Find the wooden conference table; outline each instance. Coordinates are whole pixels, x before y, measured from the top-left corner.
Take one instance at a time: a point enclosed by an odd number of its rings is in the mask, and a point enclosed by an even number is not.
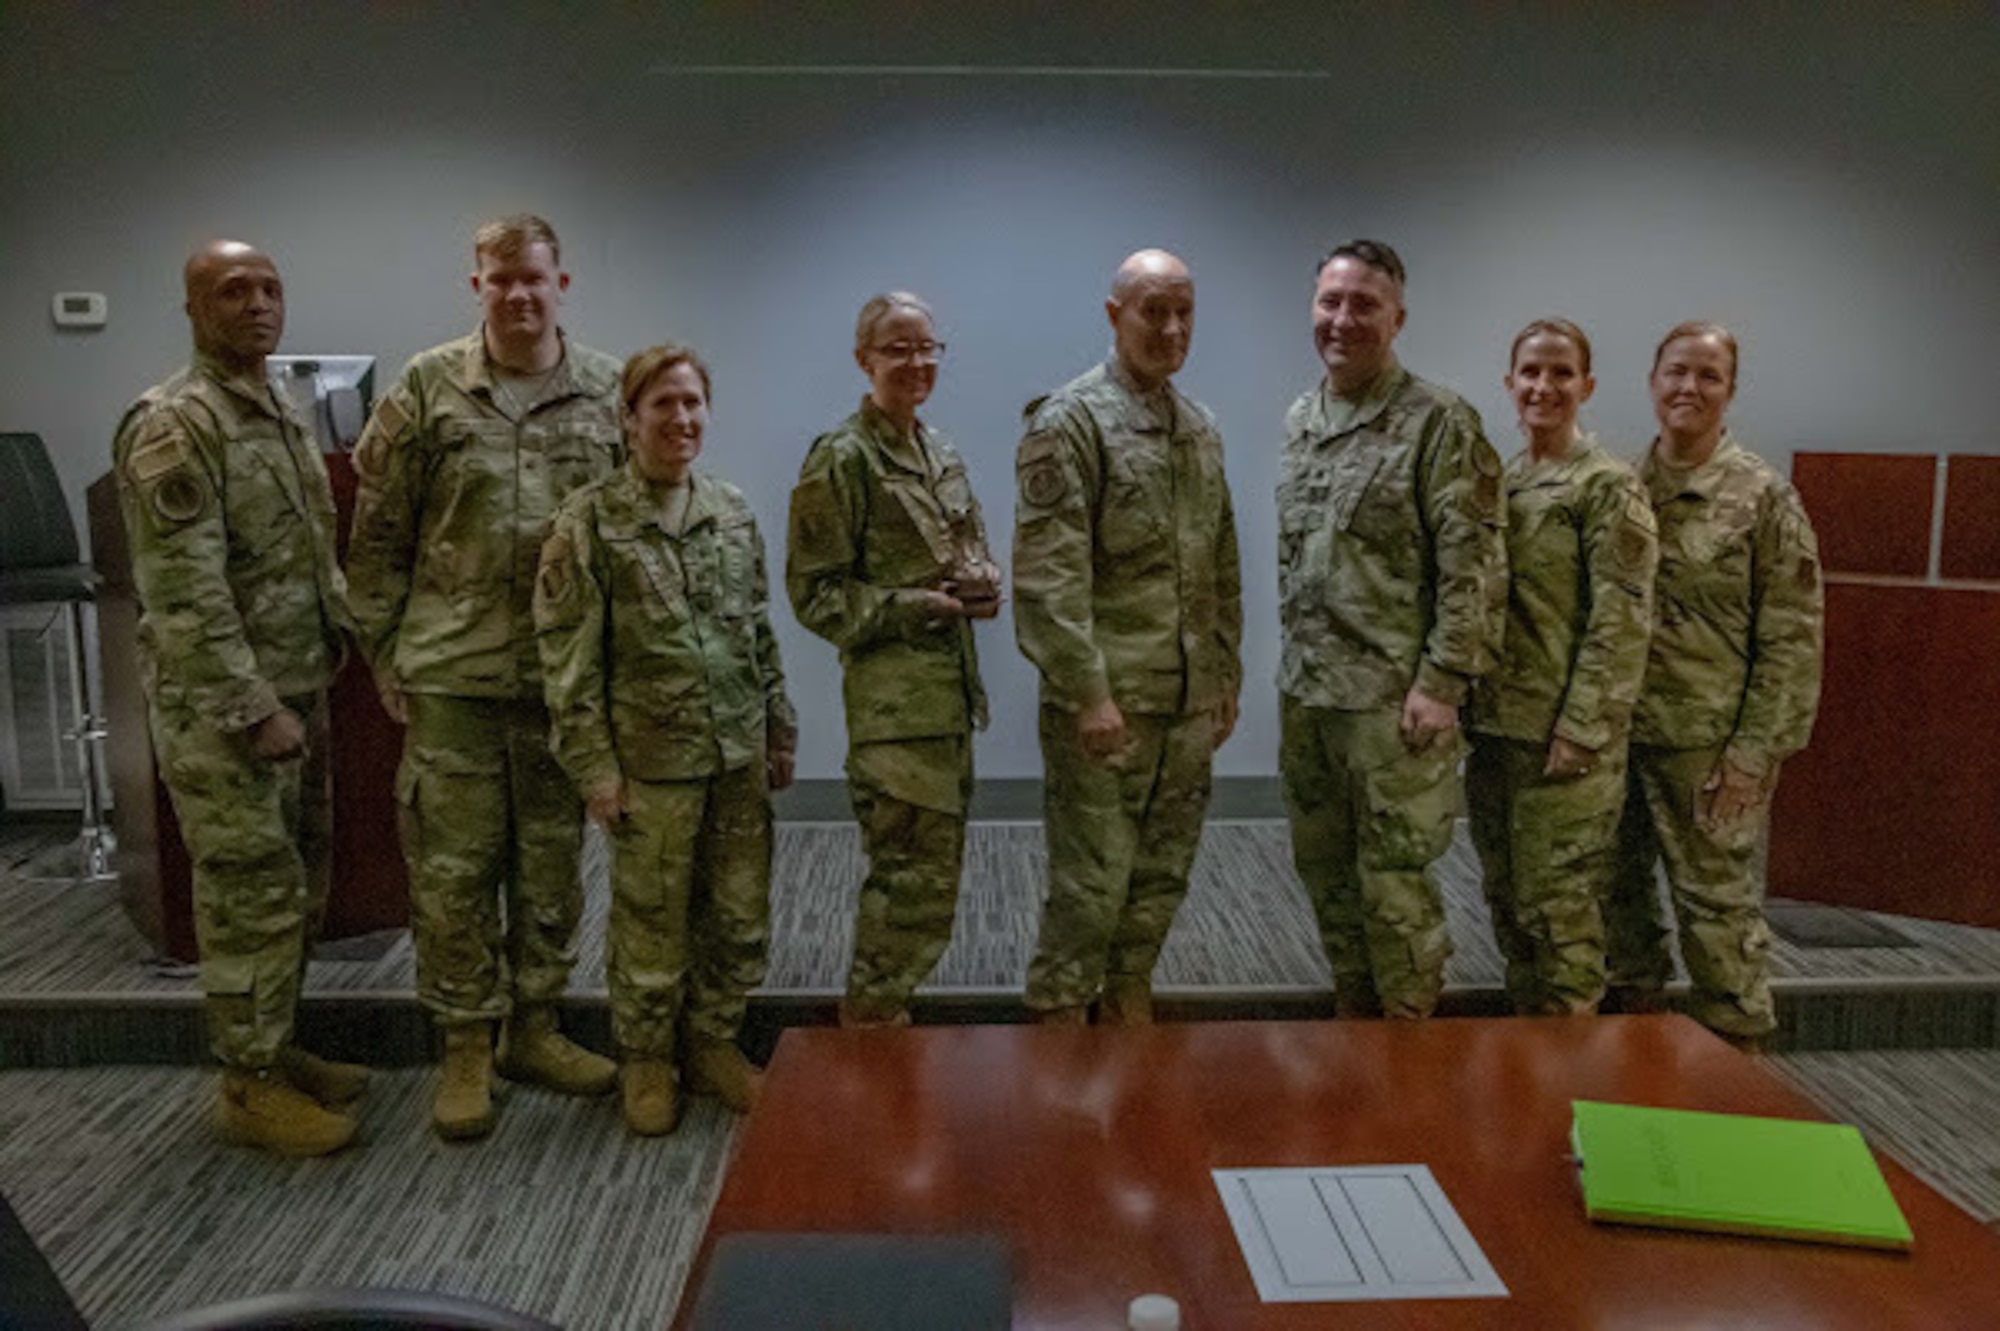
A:
[[[1151,1291],[1175,1296],[1188,1328],[1417,1327],[1993,1328],[2000,1325],[2000,1238],[1884,1156],[1881,1166],[1916,1235],[1911,1254],[1600,1225],[1585,1219],[1567,1151],[1573,1097],[1812,1119],[1825,1116],[1771,1072],[1678,1015],[1592,1019],[1449,1019],[1413,1024],[1374,1022],[1190,1023],[1131,1029],[996,1026],[867,1031],[790,1029],[777,1046],[765,1097],[746,1125],[684,1294],[678,1325],[686,1324],[717,1238],[737,1232],[1003,1233],[1011,1248],[1017,1328],[1121,1328],[1129,1299]],[[1261,1304],[1209,1172],[1212,1168],[1426,1163],[1511,1292],[1510,1298],[1333,1304]]]

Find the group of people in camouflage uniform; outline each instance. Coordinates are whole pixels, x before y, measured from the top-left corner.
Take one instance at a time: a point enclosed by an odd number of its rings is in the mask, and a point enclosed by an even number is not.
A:
[[[134,405],[114,445],[138,591],[154,744],[189,847],[224,1136],[286,1154],[324,1154],[350,1141],[367,1070],[311,1056],[292,1040],[292,1014],[325,889],[324,693],[351,634],[407,738],[396,782],[422,999],[444,1031],[433,1124],[448,1139],[492,1130],[494,1073],[579,1096],[621,1088],[625,1123],[640,1136],[672,1131],[683,1086],[747,1110],[761,1086],[736,1037],[768,948],[772,792],[791,783],[797,730],[770,624],[765,549],[742,491],[694,465],[709,421],[710,370],[689,346],[653,346],[619,364],[567,339],[555,317],[569,280],[547,222],[516,215],[475,235],[480,327],[416,358],[377,406],[355,451],[359,491],[343,581],[324,464],[262,369],[283,331],[283,287],[268,256],[235,241],[207,246],[186,267],[195,362]],[[1288,412],[1279,492],[1281,769],[1297,868],[1315,910],[1341,1014],[1426,1017],[1437,1004],[1450,943],[1432,868],[1467,803],[1514,1006],[1524,1014],[1655,1008],[1671,969],[1655,871],[1664,858],[1698,1019],[1745,1043],[1774,1029],[1755,853],[1781,760],[1804,744],[1817,700],[1821,621],[1816,546],[1796,493],[1725,431],[1739,361],[1734,337],[1714,324],[1681,324],[1660,345],[1650,379],[1660,430],[1636,476],[1577,425],[1593,386],[1589,339],[1566,320],[1537,320],[1514,341],[1505,380],[1528,445],[1504,470],[1470,405],[1398,364],[1406,274],[1391,247],[1364,239],[1335,248],[1316,269],[1311,327],[1326,377]],[[1236,530],[1217,423],[1172,383],[1192,343],[1195,285],[1179,257],[1143,249],[1118,267],[1105,305],[1112,355],[1029,409],[1018,453],[1013,585],[1018,644],[1039,671],[1049,883],[1025,1003],[1044,1022],[1141,1024],[1152,1020],[1152,971],[1189,881],[1218,749],[1237,724],[1242,608]],[[800,622],[840,650],[850,790],[866,853],[842,1024],[897,1026],[951,938],[972,788],[972,732],[988,723],[972,624],[997,615],[1004,587],[961,456],[920,417],[945,350],[922,298],[890,291],[860,310],[853,353],[869,387],[857,411],[812,443],[791,499],[783,583]],[[581,902],[578,860],[585,817],[606,830],[613,860],[607,971],[618,1063],[576,1045],[557,1029]]]

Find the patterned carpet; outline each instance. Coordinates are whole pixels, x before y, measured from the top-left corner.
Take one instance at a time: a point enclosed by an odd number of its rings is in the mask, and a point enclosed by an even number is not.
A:
[[[1157,978],[1162,990],[1296,991],[1324,989],[1328,977],[1281,821],[1210,822],[1186,901],[1167,946]],[[192,975],[148,966],[148,947],[123,917],[114,888],[32,877],[32,863],[18,871],[0,870],[0,996],[195,992]],[[864,863],[852,824],[785,823],[778,826],[773,895],[773,944],[765,994],[830,994],[840,988],[851,940],[853,901]],[[971,827],[956,935],[932,982],[932,991],[1019,991],[1032,950],[1044,875],[1041,829],[1024,823],[980,823]],[[1876,948],[1802,947],[1778,941],[1772,972],[1779,982],[1823,985],[2000,978],[2000,932],[1901,917],[1866,916],[1890,925],[1908,945]],[[1477,862],[1462,828],[1438,869],[1456,952],[1446,972],[1449,985],[1497,986],[1502,966],[1491,939]],[[407,936],[398,934],[370,959],[317,961],[309,978],[312,992],[410,993],[414,960]],[[600,995],[607,892],[602,849],[594,836],[585,844],[586,907],[573,986],[579,994]]]
[[[483,1144],[445,1147],[427,1132],[431,1074],[411,1069],[383,1075],[364,1102],[364,1146],[322,1161],[284,1162],[217,1144],[205,1122],[215,1076],[193,1068],[108,1068],[0,1073],[0,1186],[94,1327],[113,1328],[253,1294],[316,1286],[409,1288],[468,1295],[582,1330],[656,1331],[669,1320],[727,1160],[735,1120],[711,1100],[693,1100],[680,1128],[669,1138],[639,1142],[624,1133],[612,1100],[584,1104],[532,1090],[510,1088],[496,1133]]]

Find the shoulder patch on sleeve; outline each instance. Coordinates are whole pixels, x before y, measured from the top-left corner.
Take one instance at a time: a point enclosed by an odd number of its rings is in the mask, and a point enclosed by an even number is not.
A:
[[[412,418],[400,386],[378,402],[354,451],[354,462],[357,472],[366,477],[379,477],[387,470],[391,450],[409,433]]]
[[[148,424],[126,459],[126,471],[133,481],[143,484],[192,461],[190,448],[184,435],[170,416],[159,412]]]
[[[1650,505],[1638,493],[1631,493],[1625,498],[1623,511],[1616,522],[1613,538],[1613,558],[1620,573],[1633,578],[1643,572],[1655,547],[1655,521]]]
[[[202,515],[207,506],[207,489],[188,466],[176,466],[164,474],[150,489],[150,504],[156,515],[170,526],[179,526],[193,521]]]
[[[392,392],[383,399],[376,409],[377,419],[381,421],[385,433],[392,437],[402,434],[410,423],[410,415],[399,394]]]
[[[547,601],[558,604],[566,600],[575,586],[569,570],[574,545],[567,533],[558,528],[546,541],[542,550],[539,574],[539,591]]]
[[[1030,503],[1039,507],[1051,507],[1060,502],[1067,492],[1067,484],[1060,466],[1051,459],[1033,465],[1024,473],[1021,484],[1021,495]]]

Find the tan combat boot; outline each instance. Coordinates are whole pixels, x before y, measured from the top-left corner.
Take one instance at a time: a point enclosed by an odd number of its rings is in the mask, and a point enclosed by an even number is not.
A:
[[[693,1033],[687,1037],[687,1052],[683,1066],[689,1090],[715,1096],[736,1113],[747,1114],[754,1108],[762,1089],[764,1074],[750,1062],[733,1041]]]
[[[1107,981],[1099,1009],[1099,1019],[1102,1024],[1124,1026],[1141,1026],[1154,1024],[1151,981],[1142,976],[1112,976]]]
[[[502,1029],[497,1070],[511,1080],[538,1085],[566,1095],[593,1096],[608,1093],[617,1083],[617,1064],[569,1040],[558,1031],[555,1008],[546,1004],[518,1008]]]
[[[447,1026],[444,1031],[445,1051],[441,1075],[433,1106],[433,1127],[446,1140],[470,1140],[484,1137],[494,1128],[495,1116],[492,1100],[493,1026],[489,1021]]]
[[[349,1105],[360,1099],[368,1086],[372,1074],[366,1066],[323,1059],[295,1045],[290,1045],[280,1051],[278,1069],[291,1085],[325,1107],[336,1109]]]
[[[623,1117],[628,1130],[640,1137],[664,1136],[673,1132],[680,1118],[675,1068],[670,1060],[657,1057],[633,1057],[626,1060],[620,1069]]]
[[[335,1152],[352,1140],[356,1125],[350,1117],[327,1109],[274,1073],[231,1068],[225,1070],[215,1124],[221,1136],[229,1143],[263,1149],[285,1157],[315,1157]]]
[[[1083,1004],[1045,1009],[1030,1009],[1036,1024],[1058,1026],[1084,1026],[1088,1024],[1088,1010]]]

